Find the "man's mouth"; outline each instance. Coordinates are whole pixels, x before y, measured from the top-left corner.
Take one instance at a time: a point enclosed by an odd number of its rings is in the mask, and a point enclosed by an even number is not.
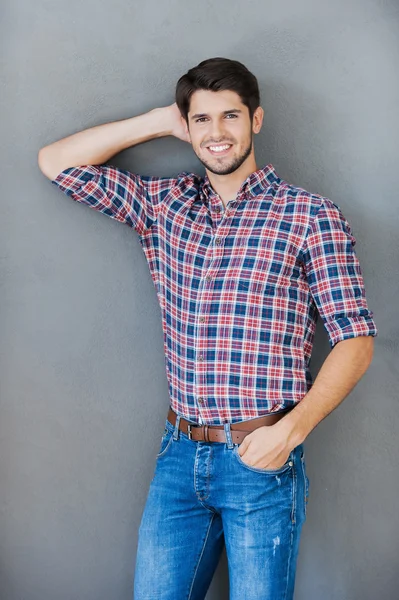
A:
[[[211,155],[216,156],[222,156],[227,155],[231,148],[232,148],[232,144],[222,144],[218,145],[212,145],[207,147],[207,149],[210,153]]]

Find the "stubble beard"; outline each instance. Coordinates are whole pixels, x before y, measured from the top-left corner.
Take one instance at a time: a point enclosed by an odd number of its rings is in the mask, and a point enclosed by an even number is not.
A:
[[[207,170],[214,174],[219,175],[228,175],[236,171],[241,166],[251,153],[253,145],[253,141],[251,138],[249,145],[243,152],[240,156],[233,158],[231,162],[226,164],[220,164],[220,166],[216,166],[211,164],[207,161],[202,158],[196,153],[197,156],[201,163],[205,166]]]

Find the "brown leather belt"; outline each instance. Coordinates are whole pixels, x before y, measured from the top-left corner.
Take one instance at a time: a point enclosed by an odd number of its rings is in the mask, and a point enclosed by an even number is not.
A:
[[[205,425],[195,424],[181,417],[178,429],[187,434],[190,440],[210,442],[227,442],[223,425]],[[232,438],[232,442],[240,444],[247,435],[259,427],[264,426],[269,426],[275,424],[289,412],[291,408],[276,413],[267,415],[257,418],[236,423],[232,423],[230,427]],[[173,426],[176,422],[176,414],[170,407],[167,418]]]

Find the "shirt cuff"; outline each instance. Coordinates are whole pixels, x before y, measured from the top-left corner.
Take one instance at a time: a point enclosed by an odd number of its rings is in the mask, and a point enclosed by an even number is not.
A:
[[[339,318],[325,323],[325,326],[328,333],[331,349],[340,341],[347,339],[363,336],[377,336],[378,332],[377,328],[371,314],[368,315]]]
[[[99,168],[95,166],[90,165],[82,167],[71,167],[64,170],[60,173],[50,182],[58,186],[61,191],[68,195],[71,195],[80,189],[89,181],[99,174]]]

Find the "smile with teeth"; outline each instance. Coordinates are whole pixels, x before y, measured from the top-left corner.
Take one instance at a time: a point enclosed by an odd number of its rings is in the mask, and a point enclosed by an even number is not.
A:
[[[223,145],[219,145],[209,146],[208,149],[211,153],[217,154],[221,154],[226,152],[230,149],[232,145],[230,144],[225,144]]]

